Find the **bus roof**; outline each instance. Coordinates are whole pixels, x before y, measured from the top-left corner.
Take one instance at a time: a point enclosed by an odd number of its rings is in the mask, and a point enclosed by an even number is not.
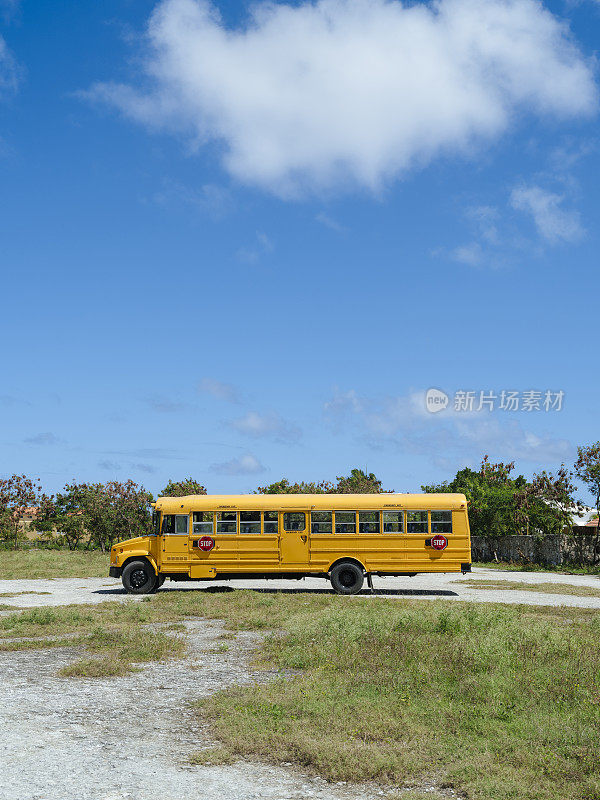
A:
[[[462,494],[445,493],[417,494],[382,493],[378,494],[259,494],[237,495],[193,495],[178,497],[159,497],[154,507],[166,514],[187,513],[192,511],[228,509],[235,510],[334,510],[338,509],[359,510],[382,510],[395,508],[412,510],[435,509],[455,510],[467,507],[466,497]]]

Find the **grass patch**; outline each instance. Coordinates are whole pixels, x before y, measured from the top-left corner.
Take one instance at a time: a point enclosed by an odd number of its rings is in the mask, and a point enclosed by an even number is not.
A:
[[[92,606],[80,605],[45,607],[37,607],[15,612],[0,618],[0,638],[33,637],[74,633],[90,633],[98,624],[106,628],[131,627],[142,624],[155,622],[158,615],[152,611],[152,607],[144,603],[130,602],[122,603],[108,602]]]
[[[187,628],[186,628],[185,624],[184,624],[180,622],[173,622],[168,625],[168,630],[179,632],[186,632]]]
[[[93,658],[81,659],[61,669],[59,674],[63,677],[101,678],[125,675],[136,670],[129,662],[110,657],[104,657],[102,658]]]
[[[195,753],[189,757],[188,762],[193,765],[197,765],[216,766],[232,764],[239,759],[227,749],[222,747],[213,747]]]
[[[90,577],[108,577],[109,563],[109,555],[96,551],[40,550],[31,549],[19,551],[3,550],[0,559],[0,580],[15,579],[85,578]]]
[[[158,632],[151,632],[145,629],[116,629],[98,627],[90,634],[79,638],[78,643],[85,646],[88,651],[98,653],[100,657],[82,659],[63,668],[59,674],[66,677],[106,677],[123,675],[136,670],[135,664],[161,660],[180,656],[185,652],[186,646],[184,640]]]
[[[223,654],[229,651],[230,650],[230,646],[226,644],[221,644],[216,647],[208,650],[207,652],[213,654]]]
[[[50,595],[50,592],[28,591],[21,591],[17,592],[0,592],[0,597],[14,597],[24,595]]]
[[[148,644],[133,635],[145,624],[177,624],[191,618],[224,619],[228,630],[264,630],[268,635],[258,655],[261,664],[280,670],[282,677],[272,682],[228,689],[198,704],[199,713],[209,720],[221,746],[198,754],[196,763],[226,763],[218,759],[256,758],[273,763],[291,762],[331,780],[370,780],[413,787],[398,798],[436,797],[423,786],[450,787],[474,800],[591,800],[600,799],[600,775],[597,768],[597,740],[600,723],[600,615],[592,609],[542,607],[296,594],[203,591],[159,593],[143,602],[107,603],[89,608],[30,609],[0,619],[0,637],[20,629],[36,636],[76,632],[90,652],[69,674],[105,676],[122,674],[124,660],[132,667],[145,654],[168,658],[171,644],[155,640]]]
[[[502,570],[507,571],[530,572],[553,572],[560,574],[600,575],[600,565],[587,565],[583,566],[571,565],[547,566],[529,563],[523,564],[508,562],[493,562],[473,562],[473,567],[477,567]]]
[[[589,587],[547,582],[535,584],[528,584],[517,581],[491,580],[484,579],[478,580],[475,579],[462,581],[461,584],[480,589],[501,589],[525,591],[554,594],[578,596],[581,597],[600,597],[600,588]]]
[[[317,610],[299,596],[282,625],[286,635],[269,637],[261,652],[264,662],[284,670],[301,670],[293,680],[280,679],[270,684],[232,688],[200,703],[198,708],[210,721],[225,750],[239,757],[255,757],[274,763],[293,762],[332,780],[378,780],[410,785],[425,779],[486,800],[576,800],[600,797],[600,776],[597,770],[597,734],[600,718],[600,623],[597,614],[582,614],[577,610],[523,608],[352,598],[332,598]]]
[[[134,664],[181,656],[185,650],[185,640],[159,632],[150,631],[146,626],[154,622],[181,616],[168,613],[157,613],[149,605],[138,603],[106,603],[91,607],[73,606],[32,608],[0,618],[0,650],[16,650],[73,645],[83,646],[97,657],[92,658],[86,657],[64,668],[60,674],[64,676],[103,677],[126,674],[134,669]],[[47,638],[64,636],[75,633],[75,637],[61,641]]]
[[[438,800],[441,798],[447,798],[449,794],[443,794],[437,791],[429,789],[425,791],[415,790],[410,789],[408,790],[394,792],[385,796],[385,800]]]
[[[95,652],[107,652],[113,654],[121,660],[126,660],[138,663],[160,660],[182,655],[185,650],[185,643],[183,639],[167,635],[161,632],[154,632],[143,629],[110,629],[98,627],[89,635],[84,637],[81,642],[89,650]]]
[[[19,651],[37,649],[44,649],[69,646],[73,645],[72,639],[48,639],[38,638],[40,639],[9,641],[0,641],[0,652]]]

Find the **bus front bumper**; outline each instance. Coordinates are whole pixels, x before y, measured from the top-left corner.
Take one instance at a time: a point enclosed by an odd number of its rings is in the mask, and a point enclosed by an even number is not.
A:
[[[119,578],[121,577],[122,569],[121,567],[114,566],[110,566],[109,569],[109,576],[115,578]]]

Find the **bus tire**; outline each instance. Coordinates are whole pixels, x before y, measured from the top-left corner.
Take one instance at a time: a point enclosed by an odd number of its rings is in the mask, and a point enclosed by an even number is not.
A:
[[[164,583],[166,579],[166,576],[164,575],[159,575],[157,579],[157,589],[161,587]]]
[[[358,593],[362,588],[364,580],[363,570],[359,565],[351,561],[342,561],[334,566],[330,573],[330,579],[332,587],[337,594],[349,595]]]
[[[122,582],[125,589],[128,593],[137,594],[149,594],[156,590],[158,582],[157,576],[153,568],[148,561],[142,560],[136,560],[128,563],[124,568],[122,574]]]

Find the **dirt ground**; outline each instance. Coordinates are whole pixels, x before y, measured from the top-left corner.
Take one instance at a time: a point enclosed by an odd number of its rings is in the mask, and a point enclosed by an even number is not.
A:
[[[81,656],[76,647],[0,653],[0,691],[1,757],[0,800],[201,800],[374,800],[388,796],[390,789],[372,785],[330,784],[321,779],[307,776],[287,765],[274,766],[242,762],[225,766],[191,766],[189,755],[215,744],[190,703],[233,684],[269,680],[272,676],[264,671],[253,672],[249,665],[252,651],[261,639],[258,633],[238,632],[226,652],[216,652],[223,629],[219,622],[199,620],[186,623],[189,651],[184,659],[144,665],[140,673],[119,678],[89,679],[58,677],[59,669]],[[462,583],[471,577],[514,581],[600,587],[598,577],[560,575],[545,573],[512,573],[477,568],[472,576],[422,575],[412,579],[375,579],[376,591],[391,597],[416,597],[600,608],[600,598],[538,593],[515,590],[478,590]],[[15,607],[24,607],[134,599],[124,593],[118,581],[107,579],[0,580],[1,603]],[[264,591],[330,591],[326,582],[313,579],[303,581],[241,582],[232,585]],[[198,591],[204,584],[167,584],[160,591]],[[423,787],[431,797],[442,797],[431,787]],[[443,796],[454,796],[448,789]]]
[[[0,653],[0,668],[3,678],[0,688],[1,764],[0,799],[7,800],[226,800],[374,800],[386,794],[379,787],[335,785],[302,774],[285,766],[277,767],[242,762],[226,766],[191,766],[188,762],[190,754],[215,744],[189,703],[232,684],[271,678],[265,671],[254,673],[248,668],[248,656],[260,637],[256,633],[239,632],[226,653],[212,653],[224,628],[213,621],[187,622],[188,656],[184,659],[146,665],[136,675],[106,679],[57,678],[58,670],[79,656],[77,648],[67,648]]]
[[[412,578],[373,578],[376,594],[399,598],[408,597],[502,603],[517,603],[550,606],[568,606],[600,609],[600,597],[585,597],[508,589],[480,589],[467,585],[471,579],[489,579],[527,584],[551,583],[600,589],[600,577],[539,572],[512,572],[474,567],[473,572],[464,576],[459,574],[420,574]],[[25,607],[79,603],[97,603],[109,600],[125,600],[129,596],[125,594],[120,579],[99,578],[0,580],[0,604]],[[198,591],[210,586],[227,586],[239,589],[253,589],[257,591],[308,592],[331,592],[330,583],[321,578],[307,578],[302,580],[246,580],[223,582],[166,582],[160,591]],[[364,596],[370,596],[366,587],[363,591]]]

